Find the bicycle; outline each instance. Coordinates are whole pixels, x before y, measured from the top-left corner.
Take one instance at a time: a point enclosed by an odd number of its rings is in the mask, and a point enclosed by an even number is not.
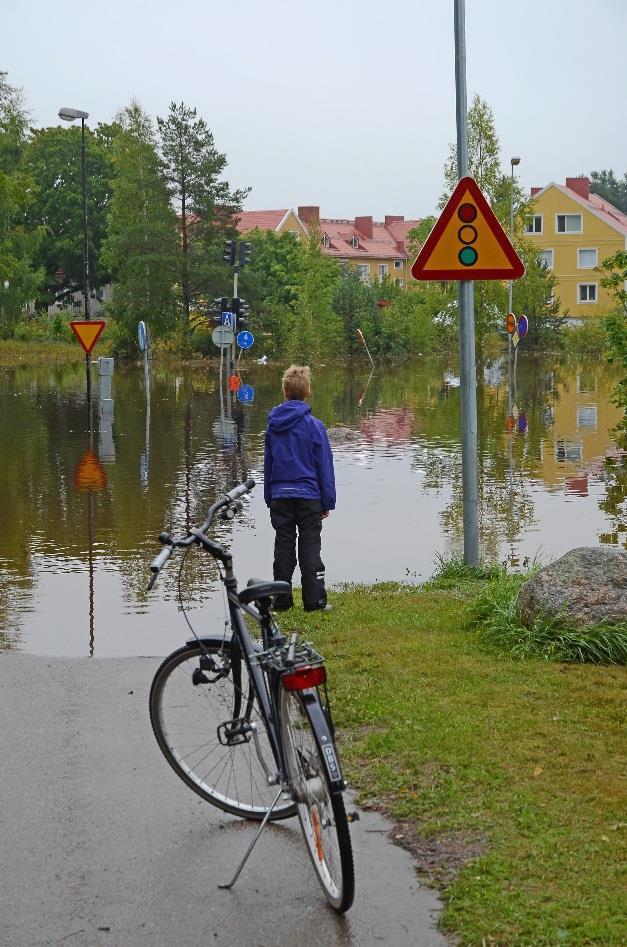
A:
[[[251,478],[229,492],[210,507],[204,523],[178,539],[164,531],[159,538],[164,547],[151,564],[150,590],[175,549],[201,548],[216,560],[228,602],[230,635],[196,635],[163,660],[154,677],[150,693],[150,720],[161,750],[176,773],[198,795],[224,811],[261,823],[231,882],[218,887],[232,888],[267,822],[298,816],[312,864],[329,904],[340,914],[349,909],[354,899],[354,866],[343,793],[346,787],[340,768],[329,702],[325,661],[309,642],[300,641],[295,631],[287,638],[278,628],[272,608],[274,598],[291,590],[288,582],[252,580],[238,591],[231,552],[205,534],[218,514],[229,521],[244,507],[240,499],[256,485]],[[251,636],[245,616],[260,628],[259,638]]]

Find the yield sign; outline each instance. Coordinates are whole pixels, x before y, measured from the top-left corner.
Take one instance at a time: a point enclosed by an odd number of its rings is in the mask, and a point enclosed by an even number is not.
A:
[[[412,267],[412,275],[417,280],[513,280],[522,277],[525,271],[523,264],[475,181],[469,177],[464,177],[459,182],[436,224],[427,239]]]
[[[92,492],[101,491],[107,488],[107,475],[96,454],[92,450],[87,450],[77,465],[74,474],[74,485],[77,490]]]
[[[90,353],[105,327],[105,322],[98,320],[88,320],[84,321],[71,321],[70,324],[72,330],[82,346],[87,355]]]

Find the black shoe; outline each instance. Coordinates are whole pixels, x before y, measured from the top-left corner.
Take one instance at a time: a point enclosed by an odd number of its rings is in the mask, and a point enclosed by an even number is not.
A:
[[[280,596],[277,596],[273,605],[272,610],[276,612],[281,612],[289,610],[293,608],[294,604],[293,599],[284,599]]]
[[[311,612],[315,611],[319,611],[330,612],[333,606],[327,603],[323,604],[319,604],[312,607],[304,607],[304,611]]]

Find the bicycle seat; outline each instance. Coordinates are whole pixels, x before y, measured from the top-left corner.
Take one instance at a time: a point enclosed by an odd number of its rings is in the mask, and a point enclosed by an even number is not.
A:
[[[239,599],[242,604],[248,604],[253,601],[260,601],[267,600],[278,595],[287,595],[291,593],[292,589],[290,583],[283,581],[266,581],[252,578],[247,582],[247,587],[239,591]]]

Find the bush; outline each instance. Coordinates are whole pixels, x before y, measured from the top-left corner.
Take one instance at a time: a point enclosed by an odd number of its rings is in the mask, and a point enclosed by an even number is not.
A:
[[[601,354],[605,352],[607,347],[607,339],[602,319],[588,318],[580,325],[569,325],[564,332],[564,339],[566,351],[571,354],[576,355]]]

